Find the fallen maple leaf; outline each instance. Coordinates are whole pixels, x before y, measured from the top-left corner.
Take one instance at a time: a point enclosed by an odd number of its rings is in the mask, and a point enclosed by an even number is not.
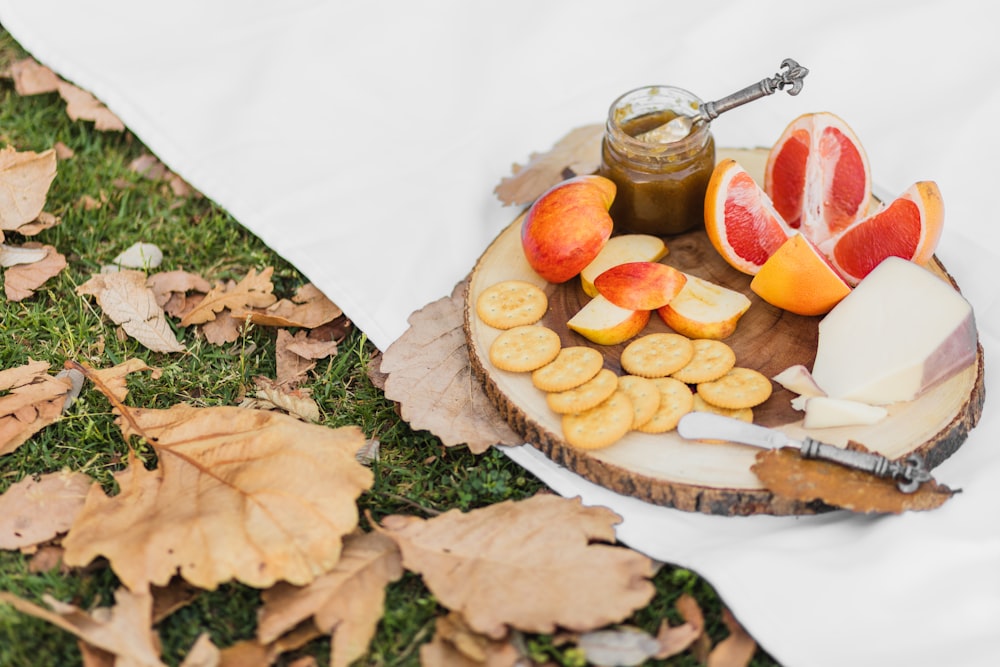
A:
[[[233,309],[233,315],[240,320],[248,316],[252,323],[263,326],[307,328],[316,328],[343,315],[343,311],[316,288],[312,283],[300,287],[292,299],[282,299],[263,309]]]
[[[925,482],[913,493],[904,493],[898,489],[896,481],[877,477],[869,473],[852,469],[842,465],[820,460],[804,459],[796,451],[780,450],[765,450],[757,454],[751,469],[768,490],[777,495],[807,502],[818,500],[832,506],[860,513],[889,513],[898,514],[908,510],[928,510],[938,508],[956,492],[932,480]],[[859,449],[865,448],[855,445]]]
[[[218,314],[225,309],[232,311],[239,309],[265,308],[275,302],[276,298],[272,293],[273,287],[270,278],[273,272],[273,267],[268,267],[259,273],[253,269],[238,283],[228,284],[220,283],[214,286],[197,306],[183,316],[181,326],[204,323],[214,320]]]
[[[71,120],[84,120],[93,121],[95,129],[102,131],[123,131],[125,127],[124,123],[102,103],[90,93],[74,85],[61,80],[58,85],[58,93],[67,104],[66,111]]]
[[[140,271],[127,270],[113,273],[96,274],[76,289],[78,295],[93,295],[105,315],[121,327],[127,334],[152,351],[165,353],[182,352],[187,348],[178,340],[166,320],[165,313],[157,303],[153,292],[146,284],[146,275]]]
[[[453,510],[428,520],[395,514],[383,520],[381,529],[398,542],[406,569],[422,574],[425,584],[445,607],[461,613],[472,629],[495,639],[503,637],[509,626],[527,632],[552,633],[558,626],[581,633],[620,621],[649,602],[656,591],[649,579],[654,573],[653,561],[640,553],[614,545],[614,526],[621,518],[605,507],[585,507],[579,499],[567,499],[552,495],[538,495],[523,501],[507,501],[465,513]]]
[[[365,653],[383,613],[386,585],[401,578],[403,572],[399,551],[393,540],[379,533],[356,533],[346,538],[340,560],[333,570],[319,577],[305,587],[297,587],[280,583],[262,593],[264,605],[259,614],[257,640],[266,645],[310,618],[320,631],[331,635],[332,645],[330,664],[334,667],[346,667]]]
[[[32,263],[13,266],[4,271],[4,288],[6,297],[12,302],[19,302],[34,295],[35,291],[51,278],[59,274],[67,265],[66,258],[52,246],[48,245],[43,246],[36,243],[26,243],[21,247],[28,249],[42,249],[46,251],[45,257]]]
[[[515,164],[512,169],[513,176],[503,178],[494,191],[503,204],[526,204],[535,200],[539,195],[569,176],[592,173],[599,168],[601,157],[601,142],[604,132],[604,126],[596,124],[575,128],[562,138],[547,152],[530,154],[528,165],[522,166]]]
[[[386,397],[399,403],[401,416],[415,429],[428,429],[447,446],[466,444],[473,453],[480,454],[495,444],[519,445],[524,441],[497,411],[471,370],[463,327],[465,282],[457,285],[451,296],[434,301],[410,316],[408,330],[386,350],[381,362],[381,372],[386,374],[384,389]]]
[[[756,652],[757,646],[755,641],[735,618],[729,609],[724,607],[722,611],[722,619],[730,634],[718,643],[709,654],[706,667],[747,667]]]
[[[0,592],[0,602],[6,602],[21,612],[41,619],[76,636],[91,646],[116,656],[114,665],[122,667],[158,667],[164,664],[160,659],[157,639],[151,627],[152,596],[148,593],[136,593],[120,588],[115,591],[115,605],[111,607],[99,607],[89,613],[72,605],[60,602],[48,595],[42,596],[50,610],[6,592]]]
[[[357,497],[373,483],[372,473],[356,461],[355,453],[365,440],[358,427],[329,428],[308,424],[278,413],[227,407],[196,408],[181,404],[165,410],[130,408],[118,403],[119,423],[125,438],[143,437],[157,452],[158,468],[149,470],[130,452],[127,467],[115,475],[119,494],[108,497],[98,484],[91,487],[83,508],[63,540],[67,565],[85,565],[98,556],[105,556],[120,579],[133,591],[146,591],[150,584],[165,585],[175,573],[199,588],[210,589],[233,578],[252,586],[267,587],[280,580],[303,585],[337,564],[343,536],[357,527]]]
[[[28,364],[0,371],[0,391],[8,392],[0,397],[0,456],[11,453],[41,429],[57,420],[63,411],[66,396],[73,387],[70,378],[59,378],[48,375],[49,363],[29,360]]]
[[[2,231],[19,231],[20,227],[35,220],[41,212],[46,200],[48,191],[57,171],[57,159],[54,150],[50,149],[40,153],[29,151],[20,152],[8,145],[0,151],[0,241],[3,241]]]
[[[420,667],[516,667],[524,657],[521,652],[507,637],[497,640],[476,633],[468,627],[461,614],[451,612],[435,619],[435,633],[432,641],[420,646]]]
[[[14,484],[0,496],[0,549],[22,549],[46,542],[69,529],[78,511],[82,508],[85,495],[93,480],[86,474],[64,470],[35,478],[29,476]]]
[[[52,70],[29,57],[11,64],[6,74],[10,76],[14,84],[17,94],[23,96],[29,96],[57,91],[60,79]]]

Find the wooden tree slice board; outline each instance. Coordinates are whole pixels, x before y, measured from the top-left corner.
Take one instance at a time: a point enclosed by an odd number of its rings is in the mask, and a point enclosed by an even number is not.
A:
[[[495,239],[478,261],[470,277],[465,306],[465,327],[471,367],[494,404],[517,432],[555,462],[606,488],[650,502],[685,510],[727,515],[770,514],[805,514],[830,509],[820,502],[808,503],[777,497],[765,489],[750,469],[758,449],[734,443],[708,443],[684,440],[675,431],[654,435],[633,432],[607,449],[586,452],[567,445],[561,435],[560,416],[548,409],[543,393],[532,385],[530,375],[499,371],[489,362],[488,350],[499,331],[483,324],[475,314],[475,302],[482,290],[502,280],[519,279],[541,286],[549,297],[549,310],[540,323],[558,332],[564,346],[586,344],[604,353],[605,367],[623,375],[618,359],[624,346],[596,346],[568,328],[565,322],[589,300],[577,278],[557,286],[546,282],[529,267],[520,245],[521,215]],[[793,438],[810,437],[842,446],[853,440],[894,460],[919,451],[933,467],[957,450],[980,418],[984,397],[982,348],[980,344],[976,363],[914,401],[889,406],[889,417],[875,425],[805,430],[802,425],[802,413],[790,408],[791,393],[777,385],[769,401],[754,409],[754,422],[782,430]],[[747,295],[753,303],[727,342],[735,351],[738,365],[757,369],[769,377],[799,362],[811,369],[815,356],[820,317],[801,317],[770,306],[749,290],[750,277],[731,268],[716,252],[702,229],[666,239],[669,251],[662,262]],[[760,182],[767,153],[764,149],[720,149],[718,157],[734,157]],[[643,334],[670,330],[654,312]],[[955,284],[936,257],[928,268]]]

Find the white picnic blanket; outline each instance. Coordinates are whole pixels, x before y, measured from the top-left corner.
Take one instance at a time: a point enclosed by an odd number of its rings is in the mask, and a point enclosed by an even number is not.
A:
[[[705,576],[763,647],[786,666],[997,665],[1000,659],[1000,425],[994,397],[1000,352],[1000,263],[996,160],[1000,152],[1000,47],[985,3],[968,0],[846,0],[825,4],[784,0],[693,2],[552,0],[335,2],[330,0],[184,0],[155,4],[127,0],[0,0],[0,21],[38,60],[103,100],[162,160],[305,273],[383,350],[405,331],[409,313],[451,292],[491,240],[517,213],[498,204],[491,190],[513,164],[549,147],[573,127],[603,121],[610,101],[625,90],[653,83],[674,83],[712,100],[774,73],[786,56],[811,69],[800,96],[776,95],[725,115],[712,125],[720,146],[769,146],[793,117],[807,111],[834,111],[852,126],[868,151],[875,182],[895,195],[917,180],[936,179],[946,202],[946,227],[938,254],[976,309],[987,366],[987,402],[983,418],[962,448],[935,471],[938,480],[964,491],[937,511],[876,518],[834,513],[816,517],[713,517],[656,507],[610,493],[552,464],[528,445],[508,453],[559,492],[621,513],[620,540],[654,557],[692,568]]]

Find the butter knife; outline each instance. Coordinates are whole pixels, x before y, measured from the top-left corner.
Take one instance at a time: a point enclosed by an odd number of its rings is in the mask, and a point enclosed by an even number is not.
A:
[[[803,458],[828,461],[880,477],[896,480],[898,489],[905,493],[913,493],[923,482],[931,480],[931,476],[922,457],[917,454],[912,454],[902,461],[893,461],[877,453],[852,450],[821,442],[808,436],[800,441],[790,437],[782,431],[707,412],[690,412],[682,417],[677,427],[678,434],[687,439],[705,439],[724,440],[767,449],[791,448],[797,449]]]

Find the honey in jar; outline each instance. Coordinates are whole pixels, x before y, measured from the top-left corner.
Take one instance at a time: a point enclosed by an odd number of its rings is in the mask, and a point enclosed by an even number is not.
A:
[[[614,181],[617,187],[617,194],[610,210],[616,230],[665,236],[682,233],[704,224],[704,200],[707,186],[715,164],[715,146],[708,122],[696,123],[688,135],[676,141],[663,143],[639,140],[638,136],[680,115],[694,116],[702,100],[686,90],[669,86],[650,86],[631,91],[618,98],[610,107],[603,141],[600,174]]]

